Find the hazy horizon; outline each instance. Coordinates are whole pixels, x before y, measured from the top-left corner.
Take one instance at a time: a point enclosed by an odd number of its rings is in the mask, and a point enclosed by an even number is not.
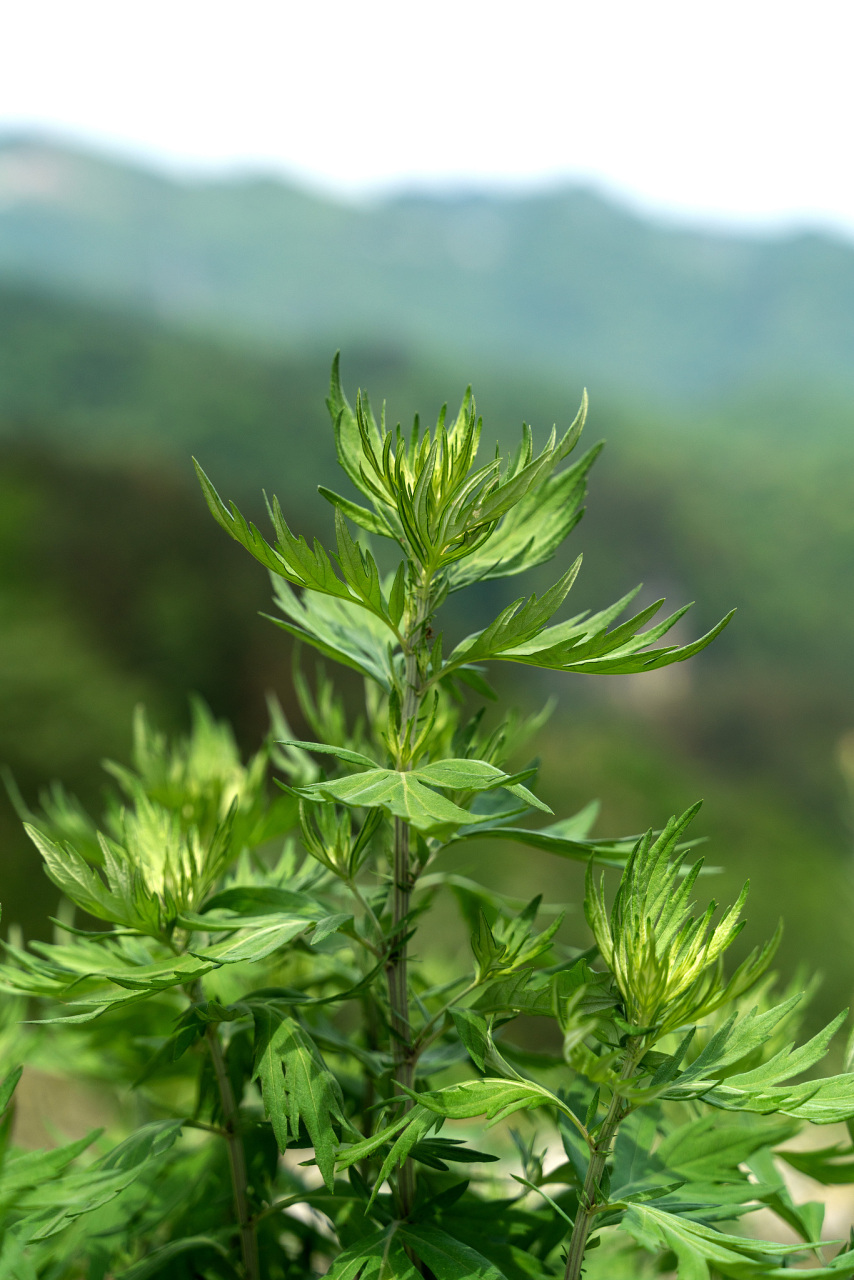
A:
[[[195,162],[182,160],[128,144],[112,142],[56,127],[36,125],[8,125],[0,121],[0,149],[29,146],[59,149],[138,171],[178,184],[197,186],[272,182],[345,207],[368,208],[407,198],[524,200],[569,191],[587,193],[639,219],[673,230],[736,239],[784,239],[802,234],[813,234],[854,243],[854,223],[849,227],[806,214],[782,213],[772,216],[747,218],[669,208],[644,199],[636,193],[598,177],[568,173],[533,178],[459,176],[454,178],[406,177],[362,189],[351,189],[272,162],[246,160]]]
[[[686,6],[678,0],[651,0],[643,8],[624,0],[602,8],[533,0],[510,22],[484,0],[438,0],[428,11],[402,8],[388,0],[367,0],[356,10],[341,0],[317,7],[247,0],[239,12],[194,0],[151,0],[144,13],[108,0],[34,0],[10,14],[6,27],[7,65],[0,88],[0,130],[38,129],[175,172],[276,174],[339,199],[412,189],[534,190],[569,182],[591,186],[645,214],[681,224],[741,229],[811,226],[854,234],[854,190],[847,172],[849,93],[847,16],[833,0],[815,0],[808,18],[737,0]]]

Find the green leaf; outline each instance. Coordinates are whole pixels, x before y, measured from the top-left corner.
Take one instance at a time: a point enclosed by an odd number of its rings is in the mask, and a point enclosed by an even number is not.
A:
[[[424,1223],[400,1225],[398,1235],[417,1257],[429,1267],[438,1280],[506,1280],[503,1272],[472,1247],[454,1238],[436,1226]]]
[[[774,1189],[761,1194],[762,1202],[805,1241],[820,1239],[824,1218],[825,1204],[814,1202],[795,1204],[786,1184],[780,1179],[780,1172],[775,1160],[775,1152],[770,1148],[761,1148],[751,1155],[747,1166],[758,1182]]]
[[[747,1072],[740,1072],[729,1077],[727,1081],[728,1086],[739,1088],[754,1088],[781,1083],[807,1071],[825,1056],[831,1040],[846,1020],[848,1013],[847,1008],[834,1018],[826,1027],[800,1048],[796,1049],[794,1041],[790,1042],[768,1061]]]
[[[846,1185],[854,1182],[854,1147],[837,1144],[822,1149],[804,1150],[778,1150],[776,1154],[793,1168],[824,1185]]]
[[[356,597],[377,616],[388,621],[388,610],[382,594],[377,566],[371,554],[360,546],[352,537],[340,508],[335,508],[335,523],[337,546],[337,558],[346,582]]]
[[[520,598],[505,608],[493,622],[481,632],[475,633],[460,642],[448,657],[443,669],[445,674],[464,664],[494,659],[535,638],[541,633],[544,626],[561,605],[572,586],[582,564],[579,557],[567,572],[540,598],[533,594],[527,601]]]
[[[368,532],[388,537],[394,537],[386,520],[376,512],[371,511],[323,486],[318,486],[318,493],[337,509],[359,526]]]
[[[23,1066],[18,1066],[8,1073],[0,1085],[0,1116],[8,1107],[23,1071]]]
[[[335,1165],[340,1169],[345,1169],[373,1154],[392,1142],[391,1146],[379,1171],[368,1205],[372,1205],[382,1184],[390,1175],[396,1166],[407,1159],[415,1145],[423,1141],[433,1129],[439,1129],[444,1121],[433,1110],[417,1104],[395,1122],[371,1137],[349,1147],[339,1153]]]
[[[482,821],[478,826],[456,833],[450,843],[476,839],[505,840],[535,848],[539,848],[570,860],[588,863],[592,860],[599,865],[622,869],[636,842],[638,837],[628,837],[610,841],[579,839],[568,837],[560,832],[562,822],[537,830],[507,826]]]
[[[201,910],[200,919],[209,911],[226,910],[253,915],[285,913],[313,918],[325,914],[325,909],[307,894],[285,889],[274,885],[238,885],[219,891],[206,901]]]
[[[485,1071],[485,1058],[490,1046],[490,1040],[486,1020],[471,1009],[457,1007],[449,1010],[457,1031],[470,1056],[481,1071]]]
[[[191,954],[204,961],[212,961],[218,964],[226,964],[260,960],[272,954],[290,942],[309,927],[312,922],[303,917],[282,916],[262,916],[249,928],[242,927],[239,918],[233,923],[236,930],[230,938],[207,947],[191,950]]]
[[[126,905],[108,889],[98,872],[83,859],[72,846],[56,844],[31,824],[25,824],[25,830],[44,860],[46,873],[51,880],[72,903],[96,918],[134,928],[138,922],[137,912],[126,910]]]
[[[335,801],[352,807],[382,808],[393,815],[402,818],[421,831],[429,832],[441,827],[477,822],[479,817],[458,806],[423,784],[414,773],[376,768],[349,777],[328,781],[322,781],[294,789],[297,794],[308,799],[323,799]]]
[[[556,476],[549,477],[507,513],[498,528],[480,549],[456,563],[449,573],[451,590],[455,591],[474,582],[518,574],[545,562],[565,540],[582,517],[587,474],[601,450],[601,444],[590,450],[573,466]]]
[[[231,1256],[229,1251],[217,1238],[207,1235],[197,1235],[163,1245],[145,1258],[129,1268],[118,1273],[116,1280],[146,1280],[162,1271],[167,1263],[184,1254],[195,1254],[206,1249],[213,1250],[226,1260]]]
[[[579,562],[539,600],[533,596],[525,603],[520,600],[510,606],[486,629],[463,640],[449,656],[443,670],[447,675],[463,663],[495,660],[510,661],[549,669],[597,674],[627,674],[656,669],[691,657],[711,643],[733,617],[733,610],[699,640],[683,646],[650,647],[676,624],[686,611],[687,606],[646,631],[642,629],[658,610],[663,600],[651,605],[627,621],[607,630],[637,592],[631,593],[606,610],[589,617],[582,615],[550,627],[543,625],[557,610],[569,589],[578,567]]]
[[[656,1156],[663,1166],[684,1177],[689,1182],[716,1182],[738,1178],[740,1168],[756,1151],[789,1139],[798,1132],[798,1126],[791,1121],[779,1122],[775,1125],[727,1124],[718,1116],[711,1114],[689,1122],[674,1129],[664,1137],[656,1150]]]
[[[553,811],[525,787],[514,782],[514,775],[508,775],[493,765],[481,760],[453,758],[421,766],[413,771],[414,775],[428,784],[458,791],[488,791],[501,787],[533,807],[548,813]]]
[[[472,1009],[482,1014],[511,1011],[531,1015],[554,1016],[555,1006],[552,981],[543,982],[541,975],[536,982],[532,981],[537,975],[534,969],[523,969],[490,981],[474,1003]]]
[[[482,1114],[492,1125],[521,1109],[531,1109],[546,1105],[555,1107],[575,1120],[563,1102],[548,1090],[532,1081],[488,1078],[475,1081],[466,1081],[435,1092],[417,1094],[419,1105],[448,1119],[469,1119]]]
[[[399,625],[404,611],[406,600],[406,561],[401,561],[395,574],[389,594],[389,601],[388,606],[390,619],[395,626]]]
[[[680,1094],[689,1092],[686,1087],[707,1081],[713,1081],[716,1075],[722,1075],[725,1068],[748,1056],[767,1042],[777,1026],[785,1020],[802,998],[797,994],[761,1013],[755,1008],[740,1019],[735,1011],[710,1039],[699,1055],[679,1076],[676,1087]]]
[[[420,1274],[408,1256],[400,1236],[400,1224],[394,1223],[389,1227],[361,1239],[338,1255],[327,1274],[327,1280],[420,1280]]]
[[[247,931],[273,929],[280,925],[289,926],[300,919],[304,928],[308,928],[326,914],[320,907],[310,913],[301,913],[297,916],[291,912],[267,912],[254,916],[212,909],[202,913],[182,912],[176,918],[176,923],[182,928],[191,932],[224,933],[234,933],[239,930]]]
[[[336,352],[331,371],[329,395],[326,402],[333,423],[338,461],[342,468],[356,488],[373,501],[375,496],[375,489],[366,482],[361,464],[365,454],[365,443],[378,456],[382,455],[383,444],[372,415],[366,397],[363,401],[365,411],[362,416],[362,425],[367,437],[364,444],[360,426],[355,413],[344,395],[340,380],[340,357]],[[385,510],[374,514],[374,518],[386,529],[377,528],[375,532],[385,532],[386,536],[398,536],[391,530],[390,513]],[[353,516],[358,524],[359,519]]]
[[[329,1190],[333,1190],[333,1175],[337,1140],[332,1126],[333,1122],[346,1125],[340,1088],[310,1036],[295,1020],[268,1006],[253,1009],[255,1024],[255,1050],[253,1076],[260,1082],[266,1115],[271,1121],[280,1151],[286,1150],[288,1143],[288,1124],[293,1141],[298,1140],[300,1120],[304,1123],[313,1144],[318,1167]]]
[[[343,913],[329,914],[325,919],[318,922],[313,931],[311,938],[311,946],[316,945],[345,926],[352,923],[354,919],[353,914]]]
[[[36,1179],[35,1163],[29,1167],[34,1188],[19,1200],[19,1207],[29,1211],[17,1226],[22,1239],[38,1241],[48,1239],[66,1228],[74,1219],[103,1207],[133,1183],[145,1169],[165,1156],[180,1134],[183,1121],[167,1120],[144,1125],[128,1139],[89,1168],[64,1174],[59,1178],[43,1173]],[[50,1155],[55,1153],[32,1153],[40,1155]],[[81,1145],[88,1145],[90,1138]]]
[[[403,818],[421,831],[429,832],[440,826],[479,823],[482,817],[458,806],[431,789],[435,786],[467,792],[487,791],[502,787],[523,799],[525,803],[550,812],[528,789],[515,782],[514,777],[483,761],[463,759],[451,759],[422,766],[408,772],[374,767],[345,778],[321,781],[294,789],[295,793],[307,799],[321,798],[356,807],[381,807],[397,817]],[[359,753],[334,748],[325,749],[350,763],[374,764]],[[307,749],[323,749],[309,744],[301,743]]]
[[[0,1198],[6,1199],[23,1190],[40,1186],[50,1181],[58,1180],[65,1169],[100,1136],[101,1130],[94,1130],[81,1139],[54,1149],[14,1153],[5,1160],[0,1171]]]
[[[728,984],[719,979],[720,959],[744,926],[739,919],[749,886],[716,924],[712,922],[717,903],[712,902],[701,917],[695,919],[690,894],[703,866],[700,859],[682,876],[684,852],[680,853],[680,838],[700,807],[699,803],[680,816],[671,818],[656,840],[651,831],[642,838],[626,864],[610,915],[605,908],[604,872],[597,882],[589,865],[586,880],[585,913],[600,952],[624,998],[628,1028],[653,1028],[661,1035],[696,1022],[756,985],[770,963],[778,939],[773,939],[762,951],[754,951],[738,968]]]
[[[788,1245],[725,1234],[703,1224],[669,1213],[650,1204],[632,1204],[627,1211],[621,1226],[642,1245],[653,1250],[672,1250],[679,1260],[679,1280],[708,1280],[710,1264],[724,1275],[739,1280],[759,1276],[764,1280],[783,1280],[793,1275],[792,1270],[782,1264],[784,1259],[804,1252],[804,1244]],[[850,1256],[847,1265],[839,1257],[826,1267],[799,1270],[794,1274],[810,1278],[850,1275],[852,1263]]]
[[[840,1016],[799,1050],[792,1052],[790,1046],[761,1066],[743,1073],[728,1073],[726,1069],[762,1047],[798,1002],[801,995],[796,995],[769,1010],[759,1014],[756,1009],[740,1019],[734,1013],[715,1034],[695,1061],[679,1075],[661,1096],[668,1099],[701,1098],[717,1108],[763,1114],[774,1112],[819,1124],[843,1121],[854,1114],[854,1073],[807,1081],[802,1084],[782,1086],[778,1083],[813,1066],[825,1053],[829,1039],[840,1024]]]
[[[388,651],[391,634],[385,624],[373,614],[346,600],[306,593],[301,600],[281,578],[273,582],[275,602],[285,616],[285,620],[267,615],[271,621],[297,639],[303,641],[326,656],[367,676],[388,692],[393,685],[393,674]]]
[[[298,740],[281,740],[278,745],[295,747],[320,754],[329,754],[347,763],[357,764],[372,769],[378,768],[377,762],[362,754],[345,748],[322,743]]]
[[[210,510],[218,524],[271,572],[293,585],[357,605],[390,624],[380,588],[377,568],[372,557],[358,546],[349,534],[339,507],[335,510],[339,561],[346,581],[337,576],[327,553],[316,539],[311,548],[304,537],[294,535],[285,521],[278,499],[274,498],[269,511],[277,536],[275,548],[266,542],[255,525],[246,521],[234,503],[227,508],[195,458],[194,465]]]
[[[159,947],[155,960],[140,938],[114,940],[112,935],[105,933],[103,943],[77,940],[70,946],[34,942],[33,949],[48,957],[46,961],[21,950],[6,946],[20,967],[0,966],[0,973],[6,989],[39,996],[49,996],[79,1008],[81,1012],[61,1017],[41,1019],[45,1022],[57,1021],[83,1022],[92,1020],[109,1008],[146,999],[152,994],[178,985],[187,986],[217,966],[217,961],[201,960],[192,955],[163,954]]]
[[[453,1139],[432,1138],[421,1141],[410,1151],[410,1157],[441,1171],[448,1171],[446,1161],[453,1163],[475,1163],[498,1162],[501,1157],[467,1148],[461,1140]]]

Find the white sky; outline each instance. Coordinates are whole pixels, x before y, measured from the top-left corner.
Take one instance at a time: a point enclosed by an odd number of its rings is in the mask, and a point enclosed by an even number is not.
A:
[[[199,171],[258,167],[298,177],[331,191],[355,195],[414,183],[527,185],[569,178],[593,180],[660,212],[741,223],[807,221],[854,230],[854,175],[852,168],[854,6],[843,0],[563,0],[430,0],[229,0],[27,0],[6,6],[0,30],[0,130],[36,126],[133,155]]]

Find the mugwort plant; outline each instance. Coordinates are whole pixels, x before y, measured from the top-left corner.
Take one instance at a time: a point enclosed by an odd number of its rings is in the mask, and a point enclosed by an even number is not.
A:
[[[7,944],[0,1053],[10,1069],[0,1092],[0,1280],[235,1278],[246,1280],[505,1280],[756,1277],[854,1276],[852,1244],[821,1241],[822,1205],[795,1203],[782,1173],[785,1164],[823,1183],[854,1181],[854,1147],[846,1140],[816,1149],[788,1145],[805,1124],[853,1124],[854,1073],[822,1077],[815,1070],[845,1015],[796,1048],[802,991],[776,993],[770,967],[778,937],[730,963],[747,891],[722,912],[693,905],[704,881],[688,830],[697,806],[640,837],[594,837],[595,806],[557,818],[536,793],[536,768],[519,757],[538,722],[486,710],[492,664],[519,664],[556,673],[639,674],[693,657],[729,622],[686,645],[667,640],[684,609],[656,622],[661,601],[626,617],[635,592],[598,612],[565,615],[579,560],[540,595],[518,595],[485,627],[446,645],[441,620],[448,597],[485,581],[512,578],[549,561],[577,525],[596,448],[576,456],[586,410],[538,450],[528,426],[512,456],[480,455],[481,423],[469,392],[454,420],[391,430],[361,394],[351,408],[334,363],[328,404],[349,496],[321,489],[334,509],[334,548],[294,534],[274,497],[270,541],[197,470],[213,519],[271,573],[279,626],[305,649],[358,673],[365,695],[355,718],[322,667],[294,679],[309,739],[296,736],[274,703],[268,741],[245,763],[228,728],[197,703],[190,735],[171,743],[138,713],[131,767],[108,764],[114,790],[98,820],[58,786],[32,811],[15,798],[62,902],[53,943]],[[455,854],[474,841],[532,847],[587,866],[584,912],[592,936],[569,941],[561,916],[462,874]],[[41,1152],[19,1149],[10,1138],[20,1057],[50,1089],[69,1078],[98,1085],[107,1130]],[[425,945],[425,920],[445,896],[458,905],[469,960],[453,964],[454,946]],[[520,1014],[553,1026],[549,1052],[513,1038]],[[764,1239],[751,1223],[757,1208],[779,1221],[790,1240]]]

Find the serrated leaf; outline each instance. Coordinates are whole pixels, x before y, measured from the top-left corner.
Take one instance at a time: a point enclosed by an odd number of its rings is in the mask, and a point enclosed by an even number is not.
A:
[[[137,913],[126,911],[125,905],[107,887],[98,872],[83,859],[72,846],[56,844],[35,827],[26,823],[25,830],[43,858],[47,875],[69,900],[95,918],[132,927],[138,923]]]
[[[295,1020],[268,1006],[253,1009],[255,1024],[255,1051],[253,1075],[260,1082],[266,1115],[271,1121],[280,1151],[285,1151],[288,1144],[288,1126],[293,1140],[298,1140],[300,1120],[304,1123],[313,1144],[318,1167],[329,1190],[333,1190],[333,1173],[337,1142],[332,1123],[345,1124],[340,1088],[310,1036]]]
[[[727,1068],[759,1049],[787,1017],[801,997],[797,995],[762,1013],[755,1010],[740,1019],[734,1013],[715,1034],[698,1057],[660,1096],[667,1098],[700,1097],[720,1109],[764,1114],[778,1112],[784,1115],[820,1124],[840,1122],[854,1115],[854,1073],[813,1080],[794,1085],[782,1085],[772,1082],[788,1078],[787,1061],[794,1062],[794,1071],[803,1071],[805,1062],[813,1065],[824,1052],[838,1019],[804,1046],[802,1051],[774,1056],[767,1065],[767,1076],[762,1067],[740,1074],[727,1072]]]
[[[537,975],[534,969],[523,969],[490,981],[471,1007],[482,1014],[507,1011],[536,1015],[554,1016],[553,982],[542,982],[541,977],[535,984],[531,981]]]
[[[726,1276],[739,1280],[759,1276],[764,1280],[783,1280],[794,1273],[782,1264],[784,1259],[804,1252],[804,1244],[786,1245],[723,1233],[701,1223],[674,1215],[649,1204],[633,1204],[628,1208],[621,1227],[647,1248],[672,1250],[678,1258],[680,1280],[707,1280],[710,1264]],[[795,1273],[816,1280],[820,1277],[849,1275],[853,1263],[837,1258],[829,1266],[799,1270]]]
[[[31,1176],[35,1184],[17,1203],[26,1212],[17,1227],[22,1239],[37,1241],[48,1239],[63,1230],[76,1218],[99,1209],[112,1200],[135,1181],[145,1167],[165,1155],[181,1133],[182,1121],[168,1120],[144,1125],[128,1139],[88,1168],[63,1174],[60,1178],[43,1174],[36,1179],[35,1167],[31,1166]]]
[[[388,654],[388,644],[392,636],[386,625],[373,614],[347,600],[306,593],[301,600],[281,578],[273,581],[275,602],[285,616],[285,620],[267,615],[271,621],[297,639],[311,646],[326,656],[367,676],[388,692],[392,688],[393,674]]]
[[[729,613],[707,633],[692,643],[681,646],[650,647],[673,627],[685,613],[687,606],[654,626],[644,630],[645,625],[660,608],[662,601],[649,606],[631,619],[608,630],[609,626],[624,609],[636,592],[625,597],[610,608],[590,617],[581,616],[550,627],[542,625],[556,610],[571,585],[564,576],[541,600],[517,601],[506,609],[489,627],[464,639],[449,656],[444,668],[446,675],[466,662],[507,661],[556,670],[596,674],[628,674],[657,669],[690,658],[710,644],[731,620],[734,610]]]
[[[794,1136],[800,1127],[790,1121],[770,1125],[728,1124],[714,1113],[686,1123],[666,1134],[656,1150],[656,1157],[664,1167],[684,1176],[688,1182],[712,1182],[729,1180],[738,1176],[739,1168],[757,1151],[766,1146],[773,1146]]]
[[[400,1238],[422,1262],[426,1263],[438,1280],[507,1280],[502,1271],[472,1247],[456,1239],[438,1227],[425,1223],[400,1225],[398,1232]]]
[[[451,591],[455,591],[474,582],[515,575],[547,561],[573,530],[583,514],[582,505],[586,490],[586,475],[603,447],[598,444],[568,470],[545,480],[506,514],[498,528],[480,549],[453,565],[449,575]],[[583,419],[583,407],[578,416]]]
[[[424,1140],[433,1129],[441,1128],[442,1120],[435,1111],[415,1104],[403,1117],[377,1134],[350,1147],[338,1155],[336,1166],[341,1169],[347,1168],[391,1143],[379,1172],[368,1205],[369,1209],[373,1203],[383,1182],[389,1177],[394,1169],[408,1158],[414,1146]]]
[[[344,913],[337,913],[329,915],[317,923],[312,933],[310,941],[312,945],[318,944],[348,924],[352,923],[354,918],[352,914]]]
[[[470,1056],[481,1071],[485,1071],[485,1058],[490,1046],[488,1027],[485,1018],[476,1013],[472,1009],[456,1007],[449,1010],[457,1031]]]
[[[419,1105],[446,1118],[455,1119],[469,1119],[483,1114],[490,1123],[496,1123],[518,1110],[550,1105],[564,1113],[568,1110],[558,1097],[534,1082],[517,1079],[486,1078],[448,1086],[440,1091],[417,1094]]]
[[[366,1236],[340,1253],[327,1273],[327,1280],[420,1280],[420,1274],[407,1254],[400,1236],[400,1226],[396,1223],[390,1227]]]

